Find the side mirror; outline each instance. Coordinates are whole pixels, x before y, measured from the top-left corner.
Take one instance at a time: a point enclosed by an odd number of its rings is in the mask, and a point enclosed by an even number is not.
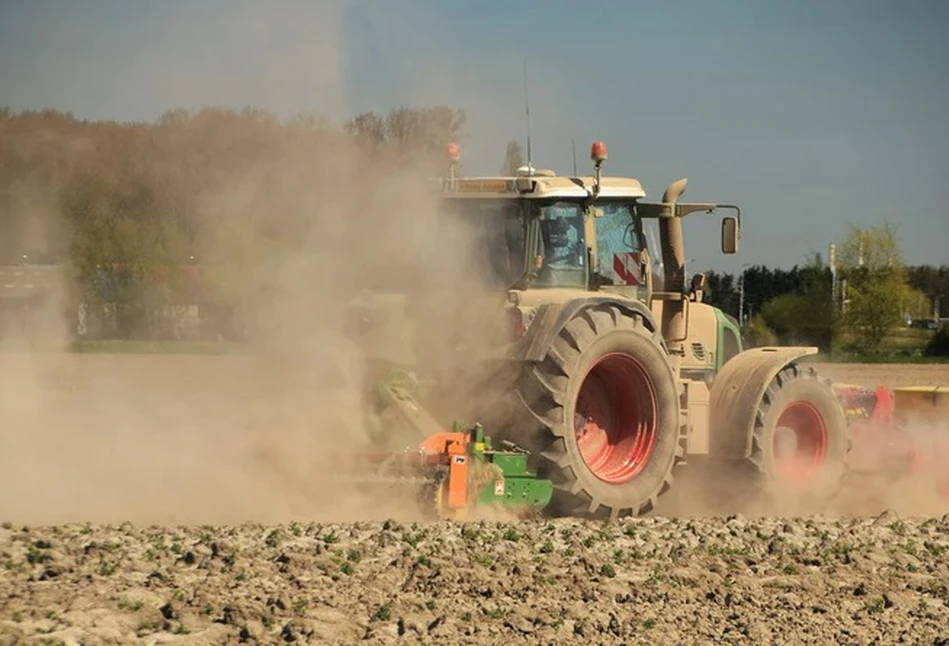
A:
[[[739,247],[740,232],[737,218],[734,216],[727,216],[722,219],[721,238],[721,242],[722,252],[726,254],[734,254],[738,251]]]

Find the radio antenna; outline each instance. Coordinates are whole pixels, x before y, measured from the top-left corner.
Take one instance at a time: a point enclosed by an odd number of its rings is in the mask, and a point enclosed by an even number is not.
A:
[[[523,62],[523,73],[525,105],[527,144],[527,162],[529,173],[533,174],[532,160],[531,141],[530,116],[529,105],[528,82],[527,68],[526,59]]]
[[[576,155],[575,140],[573,137],[571,140],[572,149],[573,165],[573,176],[578,178],[577,160]]]

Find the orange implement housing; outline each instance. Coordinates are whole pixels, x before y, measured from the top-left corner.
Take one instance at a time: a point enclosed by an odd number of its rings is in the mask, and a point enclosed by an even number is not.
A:
[[[448,464],[448,471],[446,484],[447,492],[446,506],[450,509],[460,509],[466,507],[468,503],[468,449],[469,437],[467,433],[461,432],[444,432],[428,437],[420,446],[420,450],[423,454],[426,463]]]

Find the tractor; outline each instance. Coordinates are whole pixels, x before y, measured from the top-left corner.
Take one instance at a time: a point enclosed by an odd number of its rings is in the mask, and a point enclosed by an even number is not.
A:
[[[612,518],[647,514],[672,486],[676,469],[701,459],[749,473],[762,488],[831,495],[844,476],[850,444],[847,416],[834,387],[802,359],[818,352],[814,347],[762,347],[744,350],[737,321],[702,300],[708,284],[702,273],[687,281],[682,219],[690,215],[721,213],[721,252],[737,254],[741,236],[741,209],[731,204],[681,202],[688,180],[672,182],[658,202],[650,202],[637,178],[604,176],[601,169],[608,157],[607,146],[599,140],[591,146],[592,176],[563,176],[527,165],[510,177],[461,177],[456,170],[458,147],[450,145],[450,172],[435,185],[442,217],[468,223],[484,253],[485,265],[491,270],[497,296],[490,327],[499,331],[468,365],[488,406],[474,413],[495,438],[528,452],[531,471],[553,485],[547,510],[551,515]],[[368,320],[384,300],[365,297],[360,315]],[[647,244],[646,225],[658,227],[660,248],[652,251]],[[425,341],[425,308],[418,309],[416,336]],[[422,406],[448,401],[434,389]],[[450,426],[437,415],[438,421],[426,420],[431,431]],[[665,271],[660,281],[653,268],[660,259]]]

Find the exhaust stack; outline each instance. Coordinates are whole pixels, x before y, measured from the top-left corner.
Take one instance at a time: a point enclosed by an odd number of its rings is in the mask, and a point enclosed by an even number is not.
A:
[[[686,188],[688,181],[685,177],[670,184],[663,194],[662,201],[666,211],[659,220],[660,242],[665,275],[663,291],[677,294],[685,294],[685,253],[681,221],[676,215],[675,204]],[[683,352],[683,341],[674,341],[686,336],[684,313],[685,304],[681,299],[663,301],[662,332],[671,352],[679,353]]]

